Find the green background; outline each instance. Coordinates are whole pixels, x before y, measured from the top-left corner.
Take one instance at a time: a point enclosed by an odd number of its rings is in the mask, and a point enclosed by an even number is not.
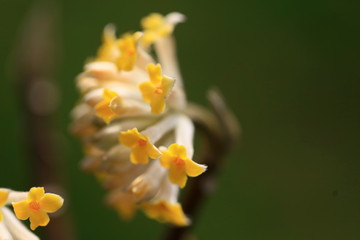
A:
[[[95,54],[103,27],[109,22],[116,23],[119,33],[139,29],[139,20],[151,12],[167,13],[175,10],[184,13],[188,18],[187,22],[178,26],[175,33],[177,40],[179,60],[189,100],[206,105],[206,92],[209,87],[216,86],[222,91],[230,108],[234,111],[242,126],[241,142],[229,156],[220,174],[216,192],[202,208],[202,213],[194,231],[199,239],[295,240],[342,239],[351,240],[360,239],[360,167],[359,140],[360,100],[359,93],[360,39],[359,34],[360,26],[359,7],[356,1],[263,0],[245,1],[226,0],[218,1],[119,1],[60,0],[54,1],[59,14],[55,31],[57,36],[58,51],[55,77],[61,97],[61,101],[56,118],[59,157],[61,161],[63,178],[68,194],[66,198],[67,210],[73,217],[72,223],[78,239],[157,239],[164,226],[148,219],[140,212],[132,222],[125,222],[118,218],[117,214],[103,204],[104,192],[92,175],[80,171],[79,163],[82,156],[80,143],[67,132],[70,121],[69,113],[79,96],[73,80],[81,71],[85,59]],[[23,110],[20,106],[15,87],[13,56],[20,29],[24,22],[28,11],[35,1],[13,0],[0,0],[0,57],[1,161],[0,174],[1,186],[24,191],[33,185],[24,146]]]

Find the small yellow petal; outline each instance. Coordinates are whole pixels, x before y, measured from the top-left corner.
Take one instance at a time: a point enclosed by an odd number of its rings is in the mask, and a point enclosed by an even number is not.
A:
[[[159,84],[161,82],[162,78],[162,72],[161,65],[159,64],[153,65],[155,64],[149,64],[147,65],[147,69],[151,82],[154,84]]]
[[[9,192],[6,190],[0,190],[0,207],[2,207],[6,202],[8,198]]]
[[[103,91],[103,98],[104,100],[98,103],[95,107],[95,111],[96,115],[104,120],[107,124],[112,120],[117,117],[117,116],[111,108],[110,105],[112,100],[117,99],[121,102],[121,99],[119,95],[115,92],[109,90],[105,88]]]
[[[185,171],[183,167],[174,166],[169,169],[169,178],[172,183],[176,184],[181,188],[185,187],[187,180],[187,176]]]
[[[173,31],[173,26],[170,24],[165,23],[162,27],[157,30],[157,34],[162,37],[164,37],[170,35]]]
[[[145,48],[145,49],[149,48],[149,46],[157,40],[158,36],[155,32],[151,31],[145,31],[140,41],[141,41],[141,43]]]
[[[172,155],[182,158],[187,158],[186,152],[186,148],[184,146],[177,144],[171,144],[169,147],[169,153],[170,151]]]
[[[174,204],[169,206],[171,213],[171,222],[179,226],[185,226],[189,225],[190,221],[185,215],[180,204]]]
[[[156,203],[146,203],[142,204],[142,206],[146,215],[151,218],[155,219],[161,222],[166,222],[174,224],[180,226],[185,226],[189,224],[190,222],[188,218],[185,215],[180,204],[171,204],[165,201],[160,201]]]
[[[115,208],[121,217],[128,220],[129,219],[133,218],[136,208],[136,201],[135,197],[131,194],[127,193],[121,193],[123,194],[119,194],[117,201],[114,205]]]
[[[113,119],[117,116],[115,114],[108,105],[110,104],[104,101],[99,103],[98,103],[95,108],[95,112],[97,116],[103,119],[107,124]]]
[[[161,153],[153,144],[149,143],[148,143],[146,147],[147,152],[150,158],[155,159],[157,159],[161,154]]]
[[[28,200],[25,200],[23,201],[12,203],[16,217],[21,220],[25,220],[30,217],[30,213],[29,204]]]
[[[28,200],[31,201],[35,201],[39,200],[44,196],[45,192],[44,188],[42,187],[34,187],[32,188],[31,188],[28,194]]]
[[[173,87],[174,83],[174,79],[166,77],[167,76],[163,76],[162,81],[162,83],[163,95],[166,96],[168,95]]]
[[[111,62],[115,61],[115,60],[119,53],[118,52],[116,41],[115,31],[115,27],[113,25],[109,25],[105,27],[103,34],[103,43],[98,50],[97,56],[97,60],[102,61],[111,61]]]
[[[137,43],[138,34],[136,33],[132,35],[130,34],[125,34],[120,40],[119,38],[118,44],[120,51],[120,56],[117,61],[117,65],[120,71],[121,70],[128,71],[132,70],[136,62],[137,56],[136,41]]]
[[[121,132],[119,138],[120,143],[128,147],[133,148],[137,146],[138,142],[141,137],[141,136],[136,127],[125,132]]]
[[[40,211],[33,212],[30,216],[30,227],[33,231],[34,230],[39,226],[46,226],[49,222],[50,220],[48,215],[45,211],[39,210]]]
[[[155,88],[153,84],[150,82],[144,82],[139,85],[139,88],[142,94],[143,100],[148,103],[150,103],[152,99]]]
[[[167,151],[162,151],[161,150],[162,154],[160,158],[160,161],[161,165],[165,168],[170,168],[171,164],[173,160],[173,156]]]
[[[149,158],[146,151],[146,148],[141,147],[137,147],[133,149],[130,155],[130,159],[132,163],[137,164],[147,164],[149,162]]]
[[[110,103],[110,102],[114,97],[118,97],[119,95],[117,93],[106,88],[103,91],[103,98],[105,101]]]
[[[155,29],[162,25],[162,24],[164,20],[162,15],[158,13],[153,13],[146,17],[145,17],[141,20],[141,24],[143,28],[148,29]]]
[[[165,109],[165,103],[163,99],[159,99],[157,98],[153,100],[150,104],[151,108],[151,112],[154,114],[158,114],[162,113]]]
[[[63,198],[58,195],[49,193],[46,193],[42,199],[40,201],[40,208],[46,212],[52,213],[53,212],[57,211],[63,204]]]
[[[195,177],[201,174],[206,170],[206,166],[199,164],[189,159],[188,158],[185,162],[185,170],[187,175],[191,177]]]

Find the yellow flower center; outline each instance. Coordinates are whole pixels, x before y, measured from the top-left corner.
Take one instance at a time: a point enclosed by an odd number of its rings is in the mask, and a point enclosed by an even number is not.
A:
[[[139,139],[138,142],[139,146],[145,146],[147,143],[147,141],[143,139]]]
[[[36,201],[33,201],[29,203],[29,205],[30,209],[35,210],[39,210],[40,208],[40,203]]]
[[[163,94],[164,91],[163,90],[161,86],[157,87],[156,87],[154,91],[154,93],[159,95]]]
[[[127,51],[128,55],[132,56],[137,52],[134,50],[129,50]]]
[[[174,164],[177,166],[184,166],[185,165],[185,161],[182,159],[178,157],[177,157],[175,158],[174,159]]]

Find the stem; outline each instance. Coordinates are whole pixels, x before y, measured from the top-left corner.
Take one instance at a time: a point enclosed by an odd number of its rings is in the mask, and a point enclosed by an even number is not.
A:
[[[216,177],[224,162],[225,156],[231,149],[237,141],[240,132],[238,123],[233,114],[228,109],[218,91],[210,89],[208,97],[212,107],[213,113],[200,106],[193,104],[189,104],[186,113],[192,118],[202,135],[203,144],[199,162],[207,165],[208,167],[206,172],[194,180],[184,198],[183,208],[185,213],[192,219],[192,225],[187,227],[179,227],[171,226],[167,228],[163,237],[164,240],[184,240],[192,238],[189,232],[196,222],[199,213],[204,202],[213,192],[215,187]]]

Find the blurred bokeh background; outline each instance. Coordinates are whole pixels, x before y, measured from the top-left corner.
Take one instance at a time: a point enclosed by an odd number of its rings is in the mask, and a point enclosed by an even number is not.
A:
[[[67,212],[71,215],[76,239],[157,239],[164,226],[138,213],[133,221],[125,222],[103,204],[104,191],[92,175],[82,172],[78,166],[83,154],[79,141],[69,134],[70,111],[78,99],[74,79],[82,70],[84,61],[95,54],[100,42],[102,29],[108,23],[115,23],[119,33],[141,29],[139,23],[141,18],[152,12],[167,13],[178,10],[188,17],[187,22],[178,26],[175,32],[178,48],[178,56],[189,100],[206,105],[206,90],[215,85],[223,92],[228,105],[234,111],[242,126],[241,142],[229,156],[220,174],[216,192],[202,207],[202,213],[194,231],[199,239],[296,240],[315,240],[360,239],[360,152],[359,147],[360,91],[360,26],[359,5],[357,1],[311,0],[266,0],[244,1],[233,0],[213,1],[150,1],[138,0],[126,1],[54,0],[42,2],[50,5],[50,15],[54,17],[52,44],[56,47],[51,60],[55,64],[51,75],[58,90],[59,102],[52,125],[55,130],[53,137],[57,148],[52,152],[59,161],[60,180],[66,187]],[[1,163],[0,180],[2,186],[24,191],[35,184],[31,163],[27,158],[26,119],[19,84],[20,67],[16,63],[20,42],[27,41],[28,36],[21,33],[33,6],[42,1],[20,0],[1,0],[0,29],[0,55]]]

